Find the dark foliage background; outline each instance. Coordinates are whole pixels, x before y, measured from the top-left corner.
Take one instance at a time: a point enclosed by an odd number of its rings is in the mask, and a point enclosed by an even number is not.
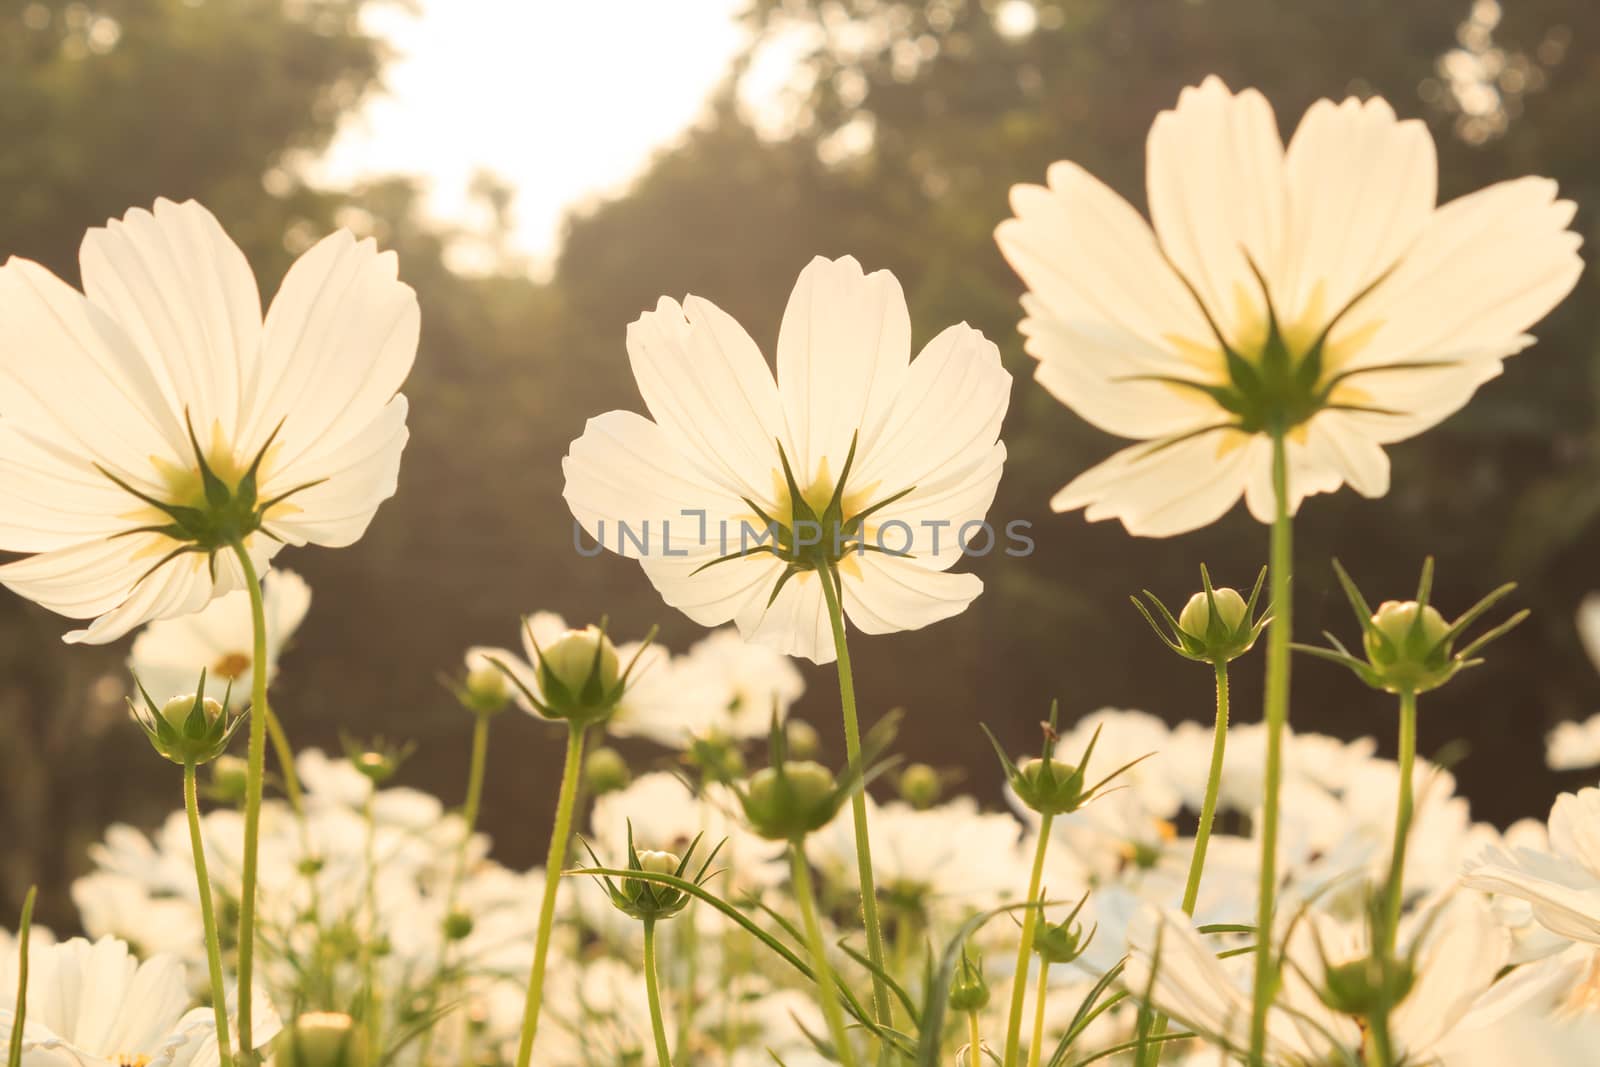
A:
[[[436,681],[472,642],[513,643],[519,614],[546,607],[583,621],[607,613],[624,636],[660,621],[666,643],[681,650],[698,631],[660,603],[632,563],[574,559],[558,461],[588,415],[638,403],[622,349],[625,325],[663,293],[705,295],[738,317],[769,350],[792,279],[810,255],[852,253],[904,281],[921,341],[963,317],[1000,342],[1018,382],[1005,435],[1012,454],[993,515],[1035,523],[1036,555],[976,561],[988,591],[965,615],[929,630],[857,643],[859,681],[869,721],[895,704],[909,709],[901,744],[908,757],[959,768],[989,797],[998,778],[977,740],[978,719],[1020,746],[1053,696],[1073,715],[1107,704],[1147,708],[1172,719],[1210,715],[1205,669],[1168,661],[1125,600],[1142,585],[1175,602],[1193,590],[1201,560],[1224,582],[1248,583],[1265,555],[1265,531],[1242,513],[1175,541],[1144,541],[1046,509],[1051,491],[1117,446],[1035,388],[1015,331],[1019,287],[990,240],[1013,182],[1039,180],[1051,160],[1073,157],[1142,205],[1143,140],[1152,116],[1210,71],[1265,91],[1289,126],[1315,97],[1379,93],[1435,129],[1444,198],[1532,171],[1558,178],[1592,246],[1600,191],[1600,6],[1589,0],[1508,0],[1505,11],[1468,0],[1020,0],[1036,18],[1030,33],[1001,33],[1018,0],[755,0],[747,16],[752,50],[774,35],[812,30],[790,133],[759,136],[735,104],[737,65],[700,126],[657,157],[627,193],[571,219],[552,281],[454,275],[443,263],[451,233],[421,220],[418,186],[403,177],[350,190],[311,189],[295,178],[297,163],[325,147],[342,117],[380,87],[386,51],[358,28],[364,0],[0,0],[0,254],[26,254],[76,281],[75,250],[85,228],[159,196],[202,198],[245,248],[267,292],[309,238],[347,224],[395,248],[424,308],[423,346],[410,385],[413,432],[398,493],[356,548],[280,555],[312,583],[316,600],[274,701],[296,743],[337,747],[340,731],[418,741],[402,780],[459,798],[466,759],[468,724]],[[1405,593],[1426,551],[1439,557],[1438,604],[1456,611],[1502,580],[1515,579],[1535,618],[1493,652],[1491,663],[1424,703],[1422,750],[1468,741],[1458,773],[1481,818],[1542,814],[1556,788],[1579,784],[1543,772],[1542,736],[1553,723],[1600,709],[1600,684],[1571,627],[1577,600],[1600,584],[1599,326],[1593,273],[1538,331],[1540,342],[1444,427],[1392,450],[1395,489],[1387,498],[1315,497],[1302,511],[1296,593],[1301,633],[1354,630],[1327,563],[1336,552],[1373,597]],[[178,779],[146,750],[121,708],[123,648],[66,648],[63,621],[7,595],[0,603],[0,915],[13,913],[29,883],[45,887],[41,918],[64,930],[73,925],[66,887],[109,820],[152,825],[178,803]],[[484,818],[505,861],[523,866],[540,856],[561,753],[555,732],[512,714],[495,726]],[[1301,729],[1389,737],[1391,710],[1331,666],[1300,662],[1292,721]],[[838,707],[830,674],[812,670],[802,712],[831,737]],[[1448,76],[1476,65],[1490,74],[1464,112]],[[1259,663],[1236,671],[1239,717],[1259,706]],[[483,100],[513,112],[528,101]]]

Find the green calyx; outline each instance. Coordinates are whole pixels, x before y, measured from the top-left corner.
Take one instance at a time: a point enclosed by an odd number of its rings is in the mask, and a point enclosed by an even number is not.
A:
[[[1120,380],[1159,382],[1208,396],[1226,417],[1218,423],[1154,445],[1158,449],[1199,435],[1225,430],[1282,437],[1325,410],[1391,415],[1400,413],[1339,398],[1341,387],[1362,376],[1401,370],[1435,369],[1449,365],[1443,361],[1376,364],[1335,371],[1328,353],[1328,337],[1345,316],[1387,277],[1386,272],[1357,294],[1309,339],[1294,338],[1280,320],[1265,276],[1247,254],[1246,259],[1261,289],[1266,309],[1265,335],[1248,349],[1228,340],[1193,284],[1178,273],[1201,312],[1224,359],[1226,375],[1221,383],[1167,375],[1134,375]]]
[[[530,619],[524,622],[528,642],[535,649],[539,692],[533,692],[504,662],[490,660],[542,717],[582,728],[605,721],[614,713],[626,691],[634,670],[657,632],[653,626],[625,668],[621,666],[618,651],[606,633],[607,620],[602,618],[600,624],[567,631],[547,648],[541,647],[533,632]]]
[[[172,762],[181,765],[202,765],[210,762],[222,754],[245,718],[244,714],[230,715],[227,710],[231,684],[222,703],[205,697],[205,673],[203,670],[195,693],[174,697],[159,707],[136,677],[135,682],[144,707],[129,699],[129,706],[133,717],[158,753]]]
[[[618,883],[608,876],[600,875],[601,880],[614,906],[631,917],[643,921],[654,921],[671,918],[683,910],[693,898],[689,893],[676,887],[638,878],[624,878]],[[718,873],[709,869],[727,839],[714,847],[692,875],[690,870],[703,835],[696,836],[681,857],[671,852],[636,849],[630,819],[627,825],[627,870],[669,876],[700,886]],[[605,866],[585,839],[583,843],[597,867]]]
[[[974,962],[963,947],[960,965],[951,982],[948,1000],[949,1009],[954,1012],[963,1013],[981,1011],[990,1001],[991,993],[983,974],[981,958]]]
[[[1009,757],[987,725],[980,724],[1000,760],[1009,783],[1021,801],[1032,810],[1040,814],[1061,815],[1076,811],[1102,793],[1110,782],[1147,757],[1134,760],[1091,785],[1087,778],[1087,768],[1101,731],[1098,727],[1075,765],[1056,759],[1054,755],[1059,738],[1056,728],[1058,705],[1053,701],[1049,720],[1040,724],[1045,737],[1040,757],[1024,759],[1019,765]]]
[[[1042,919],[1035,925],[1032,949],[1042,960],[1052,965],[1073,963],[1086,952],[1097,931],[1097,924],[1085,931],[1081,923],[1076,921],[1088,899],[1087,892],[1061,922],[1052,924]]]
[[[774,711],[769,732],[769,766],[755,772],[746,783],[731,785],[753,832],[769,840],[797,843],[829,823],[852,794],[888,768],[888,764],[873,764],[893,739],[898,718],[892,712],[867,735],[860,761],[851,763],[839,776],[812,760],[790,760],[788,750],[787,733]]]
[[[1320,999],[1332,1010],[1353,1016],[1368,1017],[1376,1011],[1392,1011],[1411,991],[1415,983],[1415,968],[1409,960],[1383,960],[1379,955],[1372,955],[1326,968],[1323,987],[1318,992]]]
[[[1482,662],[1477,653],[1526,619],[1530,613],[1525,608],[1458,649],[1454,647],[1468,628],[1517,587],[1509,582],[1485,596],[1451,623],[1429,601],[1433,579],[1434,560],[1430,557],[1425,562],[1414,601],[1385,601],[1374,612],[1339,562],[1334,560],[1335,571],[1362,628],[1362,656],[1358,657],[1332,634],[1325,634],[1331,647],[1296,645],[1299,650],[1345,666],[1369,686],[1392,693],[1422,693],[1442,686],[1462,670]]]
[[[1272,618],[1271,608],[1256,619],[1255,610],[1268,569],[1262,568],[1247,600],[1231,587],[1214,588],[1204,564],[1200,567],[1203,589],[1192,596],[1176,618],[1152,592],[1143,589],[1143,594],[1155,609],[1155,615],[1136,596],[1129,599],[1165,645],[1180,655],[1192,660],[1214,664],[1224,664],[1248,652]]]
[[[380,737],[374,738],[370,744],[362,744],[346,736],[341,738],[346,757],[354,768],[371,782],[374,787],[381,787],[393,778],[404,763],[415,752],[415,744],[409,742],[403,745],[390,744]]]
[[[884,546],[870,543],[865,536],[865,522],[875,513],[911,493],[916,486],[910,486],[861,507],[846,490],[856,454],[857,435],[852,435],[851,444],[839,475],[824,499],[814,486],[809,494],[798,482],[781,441],[777,444],[787,500],[774,516],[749,497],[742,499],[766,527],[757,543],[704,563],[695,573],[723,562],[759,553],[769,554],[786,564],[769,596],[768,605],[775,601],[788,581],[799,573],[818,572],[839,586],[838,564],[851,553],[890,552]]]
[[[364,1030],[347,1013],[317,1012],[302,1015],[280,1033],[272,1044],[274,1062],[281,1067],[367,1067],[370,1058]]]
[[[206,455],[186,411],[185,424],[194,455],[195,470],[178,479],[174,489],[175,500],[161,500],[138,489],[102,466],[96,468],[116,485],[164,515],[167,521],[150,523],[119,534],[157,533],[178,542],[178,546],[163,556],[141,576],[141,580],[179,556],[194,553],[207,555],[214,579],[217,553],[244,543],[245,538],[258,530],[274,540],[282,540],[263,526],[267,512],[296,494],[320,484],[322,480],[311,481],[268,499],[260,500],[258,480],[260,468],[282,425],[281,421],[251,461],[230,483]]]

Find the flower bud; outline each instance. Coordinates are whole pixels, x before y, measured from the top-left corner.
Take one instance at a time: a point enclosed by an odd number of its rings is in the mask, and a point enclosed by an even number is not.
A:
[[[792,718],[785,721],[784,727],[789,753],[796,759],[812,759],[820,752],[821,746],[820,737],[815,727],[802,719]]]
[[[981,959],[976,965],[963,950],[961,964],[953,978],[949,993],[948,1004],[951,1011],[962,1013],[981,1011],[990,1001],[990,990],[982,973]]]
[[[778,766],[761,769],[751,778],[748,788],[740,797],[746,815],[756,833],[770,840],[798,840],[827,824],[838,811],[844,795],[832,773],[826,768],[812,761],[787,761]]]
[[[245,799],[248,782],[247,762],[240,757],[221,755],[211,763],[211,794],[214,799],[227,804],[237,804]]]
[[[230,716],[223,704],[204,695],[205,676],[202,672],[196,693],[175,697],[158,707],[141,685],[139,691],[143,706],[129,700],[129,706],[133,717],[158,753],[173,762],[182,765],[208,763],[222,754],[242,720],[242,715]]]
[[[598,875],[613,905],[630,917],[649,922],[671,918],[683,910],[692,898],[692,894],[684,889],[640,877],[622,877],[619,884],[608,875]],[[722,845],[712,850],[711,856],[700,863],[698,870],[690,870],[703,836],[697,835],[681,856],[673,852],[634,848],[633,827],[629,820],[626,870],[643,874],[669,875],[701,886],[713,873],[709,866]],[[598,868],[606,866],[585,840],[584,845]]]
[[[680,864],[680,857],[668,851],[647,850],[638,851],[639,870],[647,872],[670,874],[675,872]]]
[[[593,796],[597,797],[626,788],[631,780],[631,772],[626,762],[618,751],[608,746],[594,748],[584,759],[584,780]]]
[[[1179,616],[1179,626],[1188,635],[1198,640],[1206,640],[1214,619],[1221,630],[1231,633],[1239,628],[1248,613],[1245,598],[1231,587],[1216,588],[1209,599],[1204,591],[1195,593],[1186,604]],[[1216,609],[1214,614],[1211,607],[1213,597]]]
[[[898,783],[900,796],[907,803],[919,810],[925,810],[938,803],[942,792],[942,783],[938,772],[929,765],[921,763],[910,764],[902,773]]]
[[[1041,917],[1035,928],[1032,950],[1044,961],[1052,965],[1072,963],[1083,955],[1094,935],[1094,928],[1086,935],[1082,925],[1075,921],[1083,905],[1081,903],[1062,921],[1053,925]]]
[[[704,780],[729,785],[746,774],[746,763],[742,753],[735,743],[720,735],[693,738],[685,754],[686,762],[697,769]]]
[[[469,657],[469,667],[460,694],[468,709],[480,715],[493,715],[505,709],[512,698],[511,686],[503,671],[493,663],[479,657],[475,658]]]
[[[1063,761],[1053,759],[1029,758],[1017,766],[1018,774],[1011,784],[1026,805],[1039,813],[1064,814],[1077,810],[1084,801],[1084,777],[1081,770]]]
[[[302,1015],[282,1031],[273,1042],[274,1061],[277,1067],[367,1067],[368,1051],[363,1032],[346,1013],[316,1012]]]
[[[1439,644],[1449,631],[1449,626],[1437,609],[1431,605],[1420,607],[1416,601],[1384,601],[1371,618],[1373,629],[1387,639],[1393,649],[1403,651],[1414,647],[1424,652]],[[1395,653],[1384,649],[1383,642],[1368,630],[1364,639],[1369,656],[1376,659],[1382,656],[1393,658]]]
[[[1367,1017],[1377,1010],[1392,1011],[1410,992],[1415,982],[1415,973],[1411,962],[1402,959],[1385,962],[1375,954],[1338,965],[1329,965],[1325,972],[1325,983],[1318,995],[1331,1010],[1359,1017]]]
[[[470,914],[459,910],[454,910],[446,917],[443,928],[445,938],[450,941],[460,941],[471,935],[474,928],[474,921]]]
[[[591,625],[580,630],[569,630],[549,646],[540,650],[538,668],[541,687],[547,701],[557,710],[586,711],[592,715],[603,707],[602,717],[612,709],[621,674],[621,667],[616,647],[599,627]],[[560,717],[581,719],[589,716],[569,713]]]

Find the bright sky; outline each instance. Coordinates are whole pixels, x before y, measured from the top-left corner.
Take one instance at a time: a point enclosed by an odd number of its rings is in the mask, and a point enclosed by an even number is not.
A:
[[[597,194],[621,189],[642,167],[654,149],[669,142],[695,120],[744,40],[734,17],[744,0],[422,0],[417,16],[385,6],[373,11],[369,26],[391,42],[397,54],[386,72],[388,90],[348,124],[315,172],[330,182],[395,172],[423,175],[430,182],[430,209],[440,220],[476,222],[467,191],[473,172],[488,167],[517,189],[515,251],[530,257],[537,270],[554,253],[563,208]]]

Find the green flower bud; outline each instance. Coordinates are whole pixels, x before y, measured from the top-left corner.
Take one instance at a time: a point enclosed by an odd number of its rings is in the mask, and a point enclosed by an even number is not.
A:
[[[1252,648],[1270,617],[1254,618],[1254,610],[1266,571],[1260,573],[1248,599],[1231,587],[1213,588],[1206,568],[1201,566],[1203,589],[1191,596],[1176,618],[1154,594],[1145,589],[1144,593],[1155,613],[1137,598],[1131,598],[1134,605],[1167,646],[1186,658],[1214,664],[1224,664],[1242,655]]]
[[[548,647],[540,649],[538,668],[541,688],[547,701],[557,711],[565,710],[569,713],[558,717],[582,720],[603,718],[609,715],[620,693],[621,667],[616,647],[599,627],[591,625],[579,630],[569,630]]]
[[[142,686],[138,687],[144,707],[129,700],[129,706],[133,717],[157,752],[172,762],[182,765],[208,763],[222,754],[245,716],[230,716],[225,705],[204,695],[205,675],[202,671],[196,693],[175,697],[158,707]]]
[[[814,761],[787,761],[779,765],[759,770],[750,780],[748,788],[740,797],[746,816],[755,832],[770,840],[797,840],[827,824],[838,811],[845,795],[831,771]]]
[[[631,780],[631,771],[620,753],[607,745],[593,749],[586,757],[584,765],[584,780],[594,797],[624,789]]]
[[[220,755],[211,763],[210,778],[210,788],[212,797],[221,803],[230,804],[240,803],[245,799],[248,782],[248,771],[246,761],[240,757]]]
[[[694,739],[685,754],[686,762],[697,769],[706,781],[729,785],[746,774],[746,762],[740,749],[726,738],[714,735]]]
[[[820,752],[821,746],[820,736],[814,726],[802,719],[790,718],[785,722],[784,727],[789,752],[795,759],[812,759]]]
[[[460,910],[454,910],[446,918],[443,927],[445,938],[450,941],[458,941],[463,940],[471,934],[474,928],[474,921],[470,915]]]
[[[1465,668],[1480,662],[1475,654],[1527,618],[1528,611],[1520,611],[1457,650],[1454,645],[1468,627],[1516,587],[1511,583],[1498,588],[1451,623],[1429,601],[1433,580],[1432,558],[1425,561],[1415,599],[1406,601],[1384,601],[1374,612],[1343,568],[1335,561],[1334,568],[1362,628],[1361,659],[1330,634],[1331,648],[1297,645],[1297,649],[1345,666],[1371,687],[1393,693],[1414,695],[1440,687]]]
[[[1090,786],[1087,782],[1087,769],[1100,733],[1100,727],[1095,730],[1077,763],[1073,764],[1054,758],[1058,735],[1056,729],[1057,707],[1053,702],[1049,720],[1040,724],[1044,734],[1043,756],[1015,763],[985,725],[981,726],[1000,760],[1010,786],[1024,804],[1039,814],[1060,815],[1076,811],[1093,799],[1115,778],[1121,775],[1145,757],[1129,762]]]
[[[369,1056],[364,1034],[348,1014],[334,1012],[316,1012],[302,1015],[282,1031],[273,1042],[274,1061],[277,1067],[367,1067]]]
[[[414,744],[396,746],[387,744],[380,738],[374,739],[370,746],[362,747],[346,737],[344,744],[346,757],[356,770],[371,781],[375,787],[381,787],[397,774],[401,766],[410,756],[414,750]]]
[[[480,662],[473,666],[467,673],[461,693],[463,701],[472,712],[481,715],[494,715],[507,707],[512,697],[511,687],[504,673],[492,663]]]
[[[678,887],[634,877],[623,877],[619,886],[609,875],[599,875],[614,906],[631,917],[645,921],[653,921],[670,918],[680,912],[692,899],[691,894]],[[691,842],[682,857],[670,851],[635,850],[631,820],[628,825],[628,851],[626,868],[630,871],[673,876],[700,885],[709,877],[710,866],[722,845],[713,850],[695,873],[688,870],[701,841],[700,835]],[[605,866],[585,840],[585,845],[598,868]]]
[[[1377,1010],[1392,1011],[1409,994],[1415,983],[1414,966],[1407,960],[1396,960],[1386,963],[1375,955],[1327,967],[1324,987],[1318,991],[1321,999],[1333,1011],[1365,1018]]]
[[[915,763],[908,766],[901,774],[898,783],[900,796],[907,803],[919,810],[926,810],[939,802],[943,787],[941,779],[937,771],[929,765],[921,763]]]
[[[1232,588],[1222,587],[1214,590],[1212,599],[1204,591],[1195,593],[1189,600],[1179,615],[1179,626],[1186,633],[1199,640],[1205,640],[1214,617],[1222,628],[1229,632],[1236,631],[1247,615],[1247,606],[1244,597]],[[1213,598],[1217,610],[1213,613],[1211,605]]]
[[[963,950],[961,964],[950,986],[948,1004],[951,1011],[961,1013],[981,1011],[989,1002],[991,993],[982,973],[981,959],[975,964]]]
[[[1035,927],[1032,950],[1050,965],[1068,964],[1084,955],[1098,928],[1093,926],[1086,934],[1081,924],[1075,921],[1088,899],[1087,893],[1060,923],[1051,924],[1042,917]]]

